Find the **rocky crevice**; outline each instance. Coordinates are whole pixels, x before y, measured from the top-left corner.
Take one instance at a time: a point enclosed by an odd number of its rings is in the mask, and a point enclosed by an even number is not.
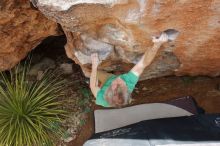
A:
[[[42,13],[32,8],[30,1],[26,0],[19,1],[11,0],[1,0],[0,3],[0,60],[0,71],[12,68],[15,65],[26,56],[28,52],[35,48],[43,39],[51,35],[56,35],[61,34],[59,30],[56,23],[47,19]]]

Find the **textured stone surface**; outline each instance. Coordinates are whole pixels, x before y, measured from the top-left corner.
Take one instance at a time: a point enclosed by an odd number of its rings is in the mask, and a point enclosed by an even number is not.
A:
[[[54,35],[58,34],[57,25],[56,23],[52,21],[47,19],[43,14],[31,7],[29,0],[1,0],[0,3],[0,60],[0,71],[4,70],[9,69],[19,62],[22,59],[26,56],[28,52],[38,45],[44,38],[50,35]]]
[[[76,63],[80,64],[85,73],[89,72],[90,68],[89,61],[89,55],[93,52],[98,51],[102,60],[100,68],[107,71],[124,72],[130,69],[139,59],[145,50],[152,46],[151,37],[157,33],[170,29],[175,29],[180,33],[175,42],[165,43],[162,50],[149,68],[148,67],[143,75],[143,79],[173,74],[182,75],[206,75],[215,76],[220,74],[220,1],[218,0],[140,0],[58,0],[32,0],[46,16],[61,24],[67,37],[66,51],[68,56],[73,59]]]

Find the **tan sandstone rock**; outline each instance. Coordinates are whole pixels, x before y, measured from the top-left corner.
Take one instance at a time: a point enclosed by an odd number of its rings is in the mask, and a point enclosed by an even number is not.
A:
[[[61,24],[67,37],[66,51],[68,56],[73,59],[76,63],[80,64],[85,73],[89,73],[90,67],[90,54],[97,51],[102,61],[100,69],[108,71],[112,71],[121,73],[127,71],[139,60],[141,56],[148,48],[152,46],[151,37],[156,34],[164,31],[168,29],[174,29],[178,31],[179,35],[175,41],[164,44],[163,49],[151,65],[145,72],[142,77],[144,79],[172,74],[181,75],[206,75],[215,76],[220,75],[220,0],[32,0],[38,7],[40,11],[48,17]]]
[[[0,71],[4,70],[9,69],[19,62],[22,59],[26,56],[28,52],[38,45],[44,38],[50,35],[57,35],[58,33],[57,27],[57,23],[54,22],[47,19],[42,13],[35,9],[31,8],[30,1],[28,0],[1,0],[0,3]]]

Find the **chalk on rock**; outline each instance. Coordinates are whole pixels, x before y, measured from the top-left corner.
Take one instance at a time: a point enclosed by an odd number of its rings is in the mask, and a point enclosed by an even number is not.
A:
[[[168,36],[168,40],[171,41],[173,41],[178,37],[179,33],[177,30],[173,29],[168,29],[164,31]]]
[[[100,61],[104,60],[110,55],[114,48],[114,46],[99,40],[98,40],[86,35],[82,35],[81,38],[85,46],[85,48],[84,48],[79,51],[75,51],[75,55],[81,64],[90,64],[91,62],[91,54],[94,53],[98,53],[98,54]]]

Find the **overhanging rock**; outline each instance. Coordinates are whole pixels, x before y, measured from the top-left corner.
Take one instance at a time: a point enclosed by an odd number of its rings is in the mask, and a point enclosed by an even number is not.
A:
[[[61,24],[67,37],[66,51],[68,56],[81,66],[85,74],[89,74],[91,66],[89,57],[92,52],[98,51],[101,57],[102,62],[99,67],[103,70],[117,72],[126,72],[139,60],[141,56],[148,48],[152,46],[151,37],[155,34],[170,29],[174,29],[178,31],[179,35],[176,40],[168,43],[163,46],[158,56],[151,65],[143,74],[142,79],[174,74],[179,75],[205,75],[216,76],[220,74],[220,0],[214,0],[211,1],[197,0],[192,1],[188,0],[102,0],[33,0],[41,12],[51,19]]]

